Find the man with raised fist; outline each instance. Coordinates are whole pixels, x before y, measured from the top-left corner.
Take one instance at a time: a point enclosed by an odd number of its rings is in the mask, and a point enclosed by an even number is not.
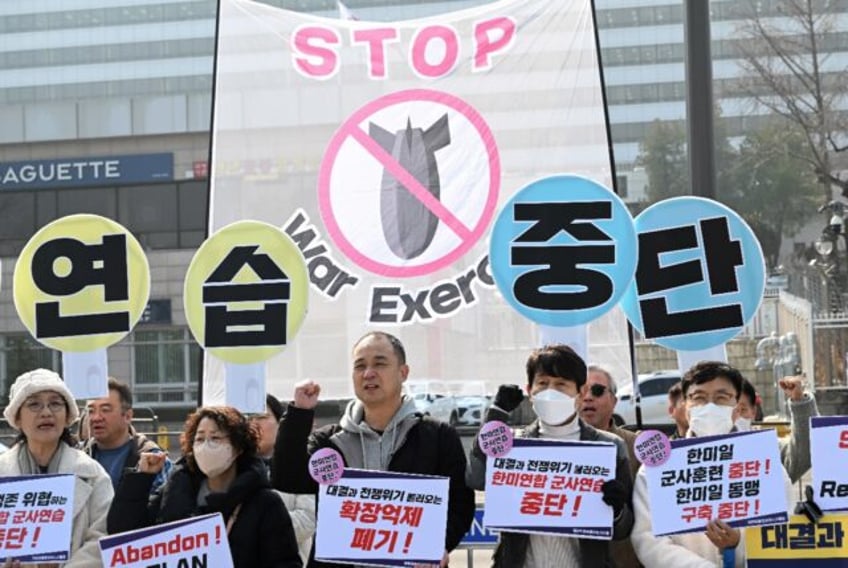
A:
[[[350,402],[339,423],[323,427],[310,433],[321,390],[320,385],[313,381],[304,381],[296,385],[294,397],[280,423],[272,466],[272,482],[275,488],[290,493],[317,493],[318,486],[308,472],[308,460],[313,453],[323,448],[331,448],[341,453],[346,467],[449,477],[450,481],[448,512],[444,557],[441,565],[446,566],[449,551],[456,547],[470,526],[474,515],[474,493],[464,483],[466,460],[458,434],[450,425],[422,415],[416,410],[413,400],[402,393],[402,386],[409,373],[404,347],[398,338],[384,332],[371,332],[359,339],[353,347],[352,376],[356,398]],[[323,567],[332,565],[314,561],[314,549],[308,567]]]

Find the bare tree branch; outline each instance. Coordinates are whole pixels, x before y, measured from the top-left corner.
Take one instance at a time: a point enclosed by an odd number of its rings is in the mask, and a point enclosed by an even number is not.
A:
[[[844,138],[848,124],[848,117],[838,109],[844,108],[848,91],[848,68],[834,69],[834,58],[821,50],[827,38],[838,32],[834,8],[812,0],[781,0],[778,4],[778,18],[773,12],[763,13],[753,1],[747,2],[745,18],[738,28],[735,45],[740,57],[739,64],[744,76],[740,83],[740,91],[760,108],[782,117],[798,127],[807,145],[805,155],[794,157],[809,165],[822,184],[825,195],[830,199],[830,187],[840,187],[844,196],[848,197],[848,180],[842,180],[833,170],[832,155],[848,151],[848,143]]]

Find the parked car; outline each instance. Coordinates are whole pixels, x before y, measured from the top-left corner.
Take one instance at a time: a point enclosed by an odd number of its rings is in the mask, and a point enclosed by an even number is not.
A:
[[[404,386],[405,393],[412,398],[418,411],[425,415],[438,419],[453,425],[457,425],[459,420],[459,412],[455,397],[447,392],[442,381],[419,380],[417,381],[407,381]]]
[[[673,420],[668,414],[668,392],[670,388],[681,380],[681,374],[675,370],[668,370],[644,374],[640,374],[638,378],[641,398],[640,405],[643,424],[673,424]],[[632,385],[627,384],[619,389],[618,398],[613,418],[617,424],[636,424],[636,405],[633,398]]]
[[[458,410],[458,424],[468,426],[481,425],[486,411],[491,403],[490,397],[484,396],[461,396],[456,398],[456,402]]]

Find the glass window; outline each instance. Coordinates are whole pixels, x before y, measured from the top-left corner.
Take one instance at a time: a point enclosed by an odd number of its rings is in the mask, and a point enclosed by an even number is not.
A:
[[[35,194],[30,191],[21,191],[0,193],[0,216],[4,220],[0,225],[0,240],[13,239],[26,241],[35,231]]]
[[[36,341],[27,334],[15,334],[0,337],[0,364],[6,384],[2,385],[0,393],[0,405],[5,406],[8,402],[8,394],[10,385],[18,375],[30,370],[40,368],[54,369],[61,374],[61,357],[59,352],[46,347]]]
[[[133,332],[130,339],[133,363],[132,367],[134,390],[140,402],[163,404],[183,405],[197,403],[197,388],[200,377],[200,347],[193,341],[187,328],[168,328],[170,329],[138,330]]]
[[[198,230],[205,231],[207,225],[208,203],[208,182],[203,181],[180,183],[178,187],[179,203],[178,201],[179,213],[179,227],[181,231]]]
[[[64,189],[58,191],[57,208],[57,217],[78,213],[88,213],[100,215],[114,219],[117,218],[116,196],[114,188],[99,188],[95,189]]]
[[[177,196],[176,185],[170,184],[151,185],[122,187],[118,189],[118,221],[134,233],[145,233],[177,231]]]

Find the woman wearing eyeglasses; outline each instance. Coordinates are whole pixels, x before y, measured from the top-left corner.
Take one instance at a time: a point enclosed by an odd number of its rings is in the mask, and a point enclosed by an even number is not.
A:
[[[10,450],[0,455],[0,476],[14,476],[48,474],[75,474],[75,480],[72,528],[69,561],[60,565],[69,568],[83,568],[100,565],[100,555],[97,540],[106,534],[106,516],[114,493],[109,476],[97,462],[75,447],[76,441],[68,429],[80,415],[73,396],[60,376],[51,370],[39,369],[19,375],[10,389],[10,401],[4,412],[7,422],[19,432],[18,440]],[[5,562],[5,567],[16,567],[21,564],[17,560]],[[43,568],[60,566],[55,563],[42,563],[35,566]]]
[[[188,417],[181,439],[182,458],[178,461],[167,481],[153,494],[149,495],[152,482],[164,464],[164,453],[141,453],[136,472],[128,472],[123,478],[108,516],[108,532],[112,534],[211,513],[222,513],[235,568],[300,568],[302,564],[289,515],[279,494],[270,487],[264,464],[257,454],[258,432],[239,411],[230,407],[202,407]]]

